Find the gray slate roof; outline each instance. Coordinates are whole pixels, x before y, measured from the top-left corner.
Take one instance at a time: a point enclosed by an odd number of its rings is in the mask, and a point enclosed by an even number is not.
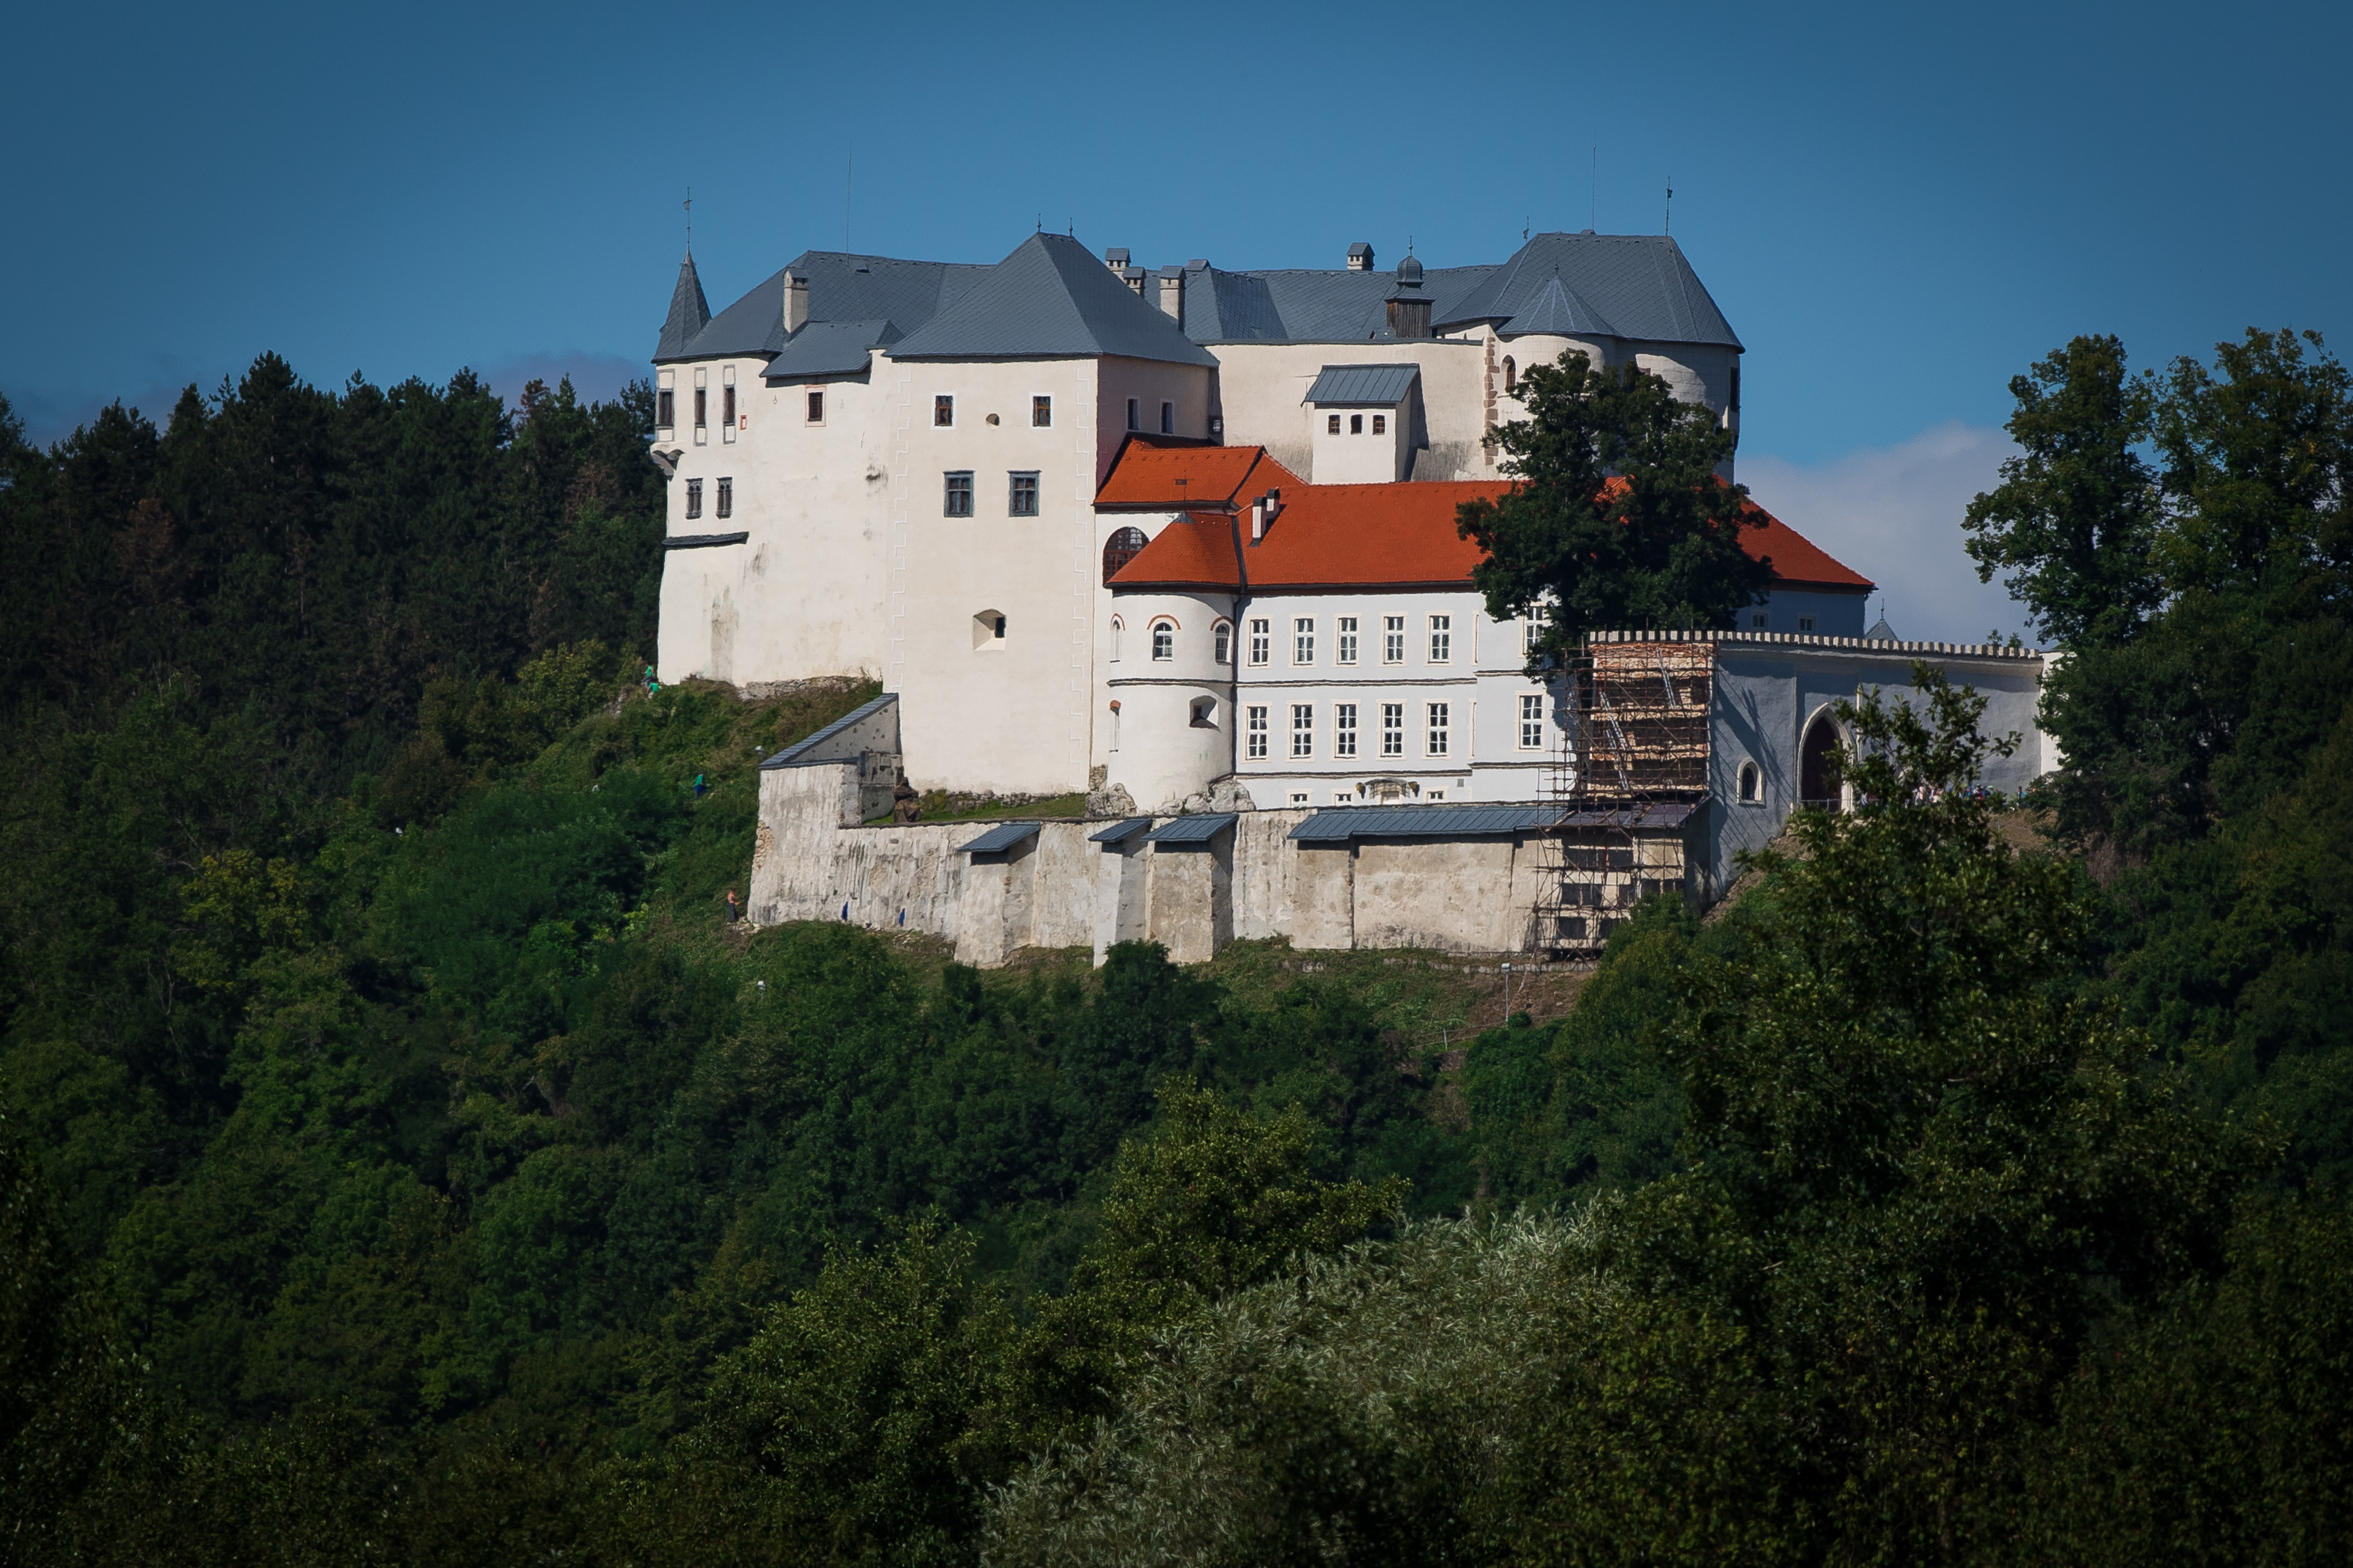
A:
[[[1562,817],[1561,806],[1538,805],[1456,805],[1346,807],[1319,811],[1295,826],[1288,837],[1299,842],[1343,842],[1360,837],[1468,837],[1514,834],[1554,825]]]
[[[655,356],[657,361],[681,355],[687,343],[702,331],[712,318],[690,250],[682,261],[666,321],[661,330]]]
[[[1741,343],[1671,237],[1549,233],[1535,236],[1489,278],[1457,301],[1442,302],[1433,310],[1433,326],[1443,329],[1490,321],[1505,336],[1559,328],[1531,323],[1560,320],[1563,306],[1551,299],[1548,285],[1557,279],[1570,298],[1566,308],[1573,319],[1580,306],[1612,329],[1610,335],[1631,340],[1717,344],[1738,349]]]
[[[1322,406],[1388,407],[1405,401],[1420,370],[1413,363],[1323,366],[1303,402]]]
[[[1134,293],[1081,243],[1068,237],[1037,233],[986,273],[958,300],[892,346],[893,359],[999,359],[1117,356],[1213,367],[1219,362],[1187,337],[1168,316]]]
[[[1397,279],[1388,271],[1314,270],[1230,271],[1207,267],[1187,269],[1184,304],[1186,334],[1199,342],[1264,341],[1314,342],[1397,341],[1388,327],[1386,301],[1397,289]],[[1433,300],[1433,320],[1445,320],[1451,307],[1485,282],[1493,267],[1425,269],[1420,292]]]
[[[961,847],[957,853],[988,853],[1000,852],[1013,848],[1040,831],[1042,824],[1035,821],[1008,823],[993,828]]]
[[[1146,837],[1145,842],[1156,844],[1187,844],[1206,843],[1237,822],[1237,813],[1182,816],[1154,828]]]
[[[808,321],[787,340],[781,353],[769,361],[763,374],[767,377],[798,381],[863,373],[871,367],[870,349],[894,343],[902,335],[896,324],[887,320],[848,321]]]
[[[802,330],[853,322],[888,322],[897,335],[912,331],[960,298],[988,268],[985,266],[905,260],[853,254],[806,251],[734,301],[675,349],[666,330],[657,360],[770,356],[789,346],[783,322],[783,279],[787,272],[808,282],[809,316]]]

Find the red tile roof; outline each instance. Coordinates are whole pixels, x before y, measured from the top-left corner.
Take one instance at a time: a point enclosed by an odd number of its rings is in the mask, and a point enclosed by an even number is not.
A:
[[[1482,554],[1477,544],[1456,534],[1457,508],[1467,500],[1498,498],[1511,488],[1503,480],[1306,486],[1293,479],[1282,485],[1282,511],[1262,542],[1242,545],[1249,584],[1253,590],[1466,585]],[[1248,515],[1192,514],[1165,529],[1111,581],[1115,589],[1154,586],[1240,589],[1235,540],[1248,538]],[[1874,586],[1752,501],[1744,509],[1765,519],[1765,528],[1742,531],[1742,544],[1752,556],[1771,560],[1775,582],[1791,586],[1863,591]],[[1240,495],[1244,505],[1266,488],[1267,468],[1259,468],[1260,480]],[[1192,457],[1218,451],[1257,452],[1258,448],[1195,448]]]
[[[1229,509],[1244,506],[1270,488],[1303,487],[1307,483],[1258,447],[1162,446],[1148,436],[1130,436],[1096,497],[1096,507],[1109,509],[1170,510],[1190,507]]]

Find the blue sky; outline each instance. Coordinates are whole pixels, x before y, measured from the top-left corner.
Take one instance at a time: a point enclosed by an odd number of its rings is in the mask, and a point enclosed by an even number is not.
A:
[[[1335,265],[1356,238],[1438,265],[1503,258],[1525,226],[1656,232],[1672,176],[1672,230],[1746,343],[1742,477],[1793,522],[1889,586],[1889,613],[1906,635],[1972,637],[2013,610],[1958,563],[1958,509],[2000,461],[2008,377],[2075,331],[2117,331],[2139,363],[2205,349],[2254,322],[2353,333],[2353,142],[2342,68],[2353,53],[2353,7],[2312,5],[1639,6],[1159,5],[1093,2],[1072,6],[51,6],[13,15],[0,55],[0,195],[12,222],[0,255],[0,385],[37,437],[52,440],[114,395],[160,413],[188,381],[209,388],[269,347],[320,383],[485,371],[501,386],[565,368],[600,394],[643,366],[681,246],[681,196],[693,186],[696,258],[717,306],[808,246],[862,249],[963,260],[995,260],[1041,221],[1154,265],[1200,256],[1234,267]]]

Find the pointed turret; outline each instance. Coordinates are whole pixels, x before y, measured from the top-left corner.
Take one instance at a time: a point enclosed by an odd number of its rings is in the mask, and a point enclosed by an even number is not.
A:
[[[711,314],[690,249],[683,259],[655,356],[657,361],[681,356],[688,344],[710,321]]]

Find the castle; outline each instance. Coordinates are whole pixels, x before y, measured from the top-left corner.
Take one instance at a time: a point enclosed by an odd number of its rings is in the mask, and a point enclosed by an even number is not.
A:
[[[671,477],[658,671],[743,684],[866,673],[890,695],[821,741],[770,761],[754,910],[926,925],[975,956],[1042,941],[1151,935],[1204,954],[1238,930],[1303,941],[1366,940],[1350,891],[1347,917],[1304,937],[1293,900],[1301,844],[1544,837],[1540,803],[1558,796],[1567,694],[1526,674],[1529,626],[1491,618],[1471,582],[1478,551],[1455,534],[1463,500],[1500,493],[1493,432],[1521,415],[1519,373],[1574,348],[1600,366],[1633,363],[1737,436],[1739,340],[1672,239],[1543,233],[1495,265],[1382,269],[1370,246],[1330,269],[1232,271],[1202,260],[1153,269],[1039,232],[991,267],[805,252],[714,317],[689,254],[656,353],[655,458]],[[1826,754],[1826,706],[1862,679],[1901,686],[1910,658],[1947,652],[1863,632],[1871,583],[1775,518],[1747,538],[1771,562],[1770,589],[1688,689],[1710,716],[1692,781],[1716,809],[1677,809],[1645,823],[1672,839],[1672,878],[1712,898],[1805,789],[1805,757]],[[1052,916],[1042,886],[967,908],[983,869],[1032,859],[1060,828],[969,846],[835,839],[877,815],[899,774],[916,789],[1089,799],[1088,870]],[[1522,915],[1534,864],[1482,874],[1521,912],[1494,929],[1367,916],[1383,938],[1444,946],[1548,945]],[[1235,833],[1208,826],[1261,812],[1277,872],[1256,923],[1236,913]],[[2000,717],[2031,726],[2040,664],[1969,650],[2004,694]]]

